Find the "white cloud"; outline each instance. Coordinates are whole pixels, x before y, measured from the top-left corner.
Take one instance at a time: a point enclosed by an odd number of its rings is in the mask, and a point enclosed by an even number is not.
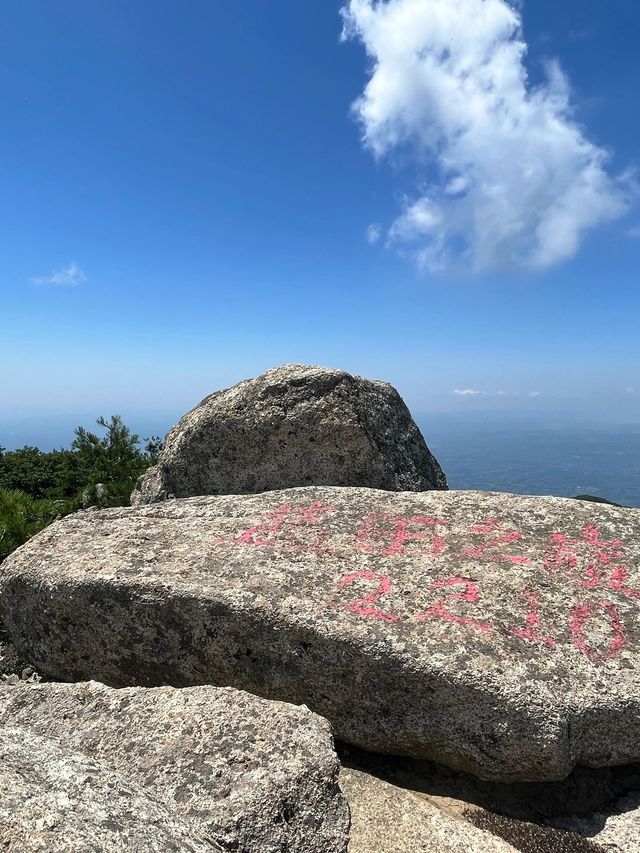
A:
[[[640,238],[640,225],[630,227],[627,231],[627,235],[630,237],[635,238]]]
[[[464,397],[519,397],[524,395],[521,392],[500,390],[494,391],[484,391],[472,389],[455,389],[453,392],[454,395]],[[538,391],[532,391],[525,395],[531,398],[537,398],[542,396],[542,393]]]
[[[370,224],[367,229],[367,239],[370,244],[375,244],[379,240],[382,235],[382,227],[378,224]]]
[[[578,28],[569,30],[569,40],[573,42],[586,40],[591,39],[596,35],[596,31],[594,27],[588,27],[581,29]]]
[[[550,267],[574,256],[588,231],[626,212],[633,192],[629,175],[614,179],[606,173],[608,152],[590,142],[573,116],[569,83],[556,61],[547,63],[547,81],[537,88],[528,83],[524,62],[527,46],[523,40],[521,16],[516,6],[502,0],[348,0],[342,11],[345,38],[359,38],[373,62],[370,79],[353,108],[364,130],[364,143],[379,158],[405,144],[411,145],[420,168],[415,192],[389,230],[390,242],[409,243],[419,264],[434,271],[462,264],[476,271],[505,266],[519,266],[536,269]]]
[[[35,277],[31,279],[32,283],[40,285],[76,286],[88,280],[85,274],[74,261],[68,267],[55,270],[48,276]]]

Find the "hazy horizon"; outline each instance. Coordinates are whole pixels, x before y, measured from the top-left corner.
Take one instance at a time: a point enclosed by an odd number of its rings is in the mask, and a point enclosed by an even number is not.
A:
[[[153,435],[165,436],[184,414],[199,403],[207,394],[192,400],[186,407],[170,406],[163,409],[142,411],[129,406],[117,406],[76,407],[65,412],[27,411],[13,413],[0,412],[0,446],[10,451],[28,445],[46,451],[69,446],[73,438],[73,431],[78,426],[92,427],[99,416],[121,415],[131,429],[143,438]],[[475,407],[435,408],[429,410],[411,405],[411,401],[405,397],[413,416],[428,440],[431,425],[448,423],[471,429],[484,424],[545,429],[581,429],[586,431],[608,429],[640,429],[640,418],[633,413],[606,407],[598,411],[589,411],[587,404],[570,409],[547,408],[531,405],[529,409],[509,407],[508,403],[499,408],[476,403]],[[210,393],[220,389],[212,388]]]
[[[444,469],[451,489],[472,489],[570,497],[580,494],[592,494],[629,506],[640,507],[640,424],[636,422],[620,423],[593,420],[587,423],[578,417],[553,413],[531,417],[520,411],[487,411],[481,412],[447,412],[413,413],[430,448]],[[95,417],[68,418],[55,422],[45,419],[16,422],[11,428],[0,418],[0,445],[11,451],[28,444],[46,450],[70,446],[75,425],[94,426]],[[178,418],[125,415],[125,421],[143,439],[152,435],[163,436]]]

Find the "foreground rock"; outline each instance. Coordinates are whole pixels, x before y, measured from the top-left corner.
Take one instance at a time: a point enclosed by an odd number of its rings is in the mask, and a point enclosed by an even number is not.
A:
[[[348,853],[467,853],[638,853],[639,837],[631,834],[631,824],[622,832],[608,834],[606,841],[597,833],[596,842],[567,828],[563,831],[472,807],[457,809],[456,805],[443,800],[438,804],[431,798],[397,786],[377,777],[349,768],[343,768],[340,775],[340,784],[349,801],[352,821]],[[618,846],[620,841],[628,843],[623,847]]]
[[[459,812],[448,804],[436,805],[432,799],[355,770],[344,768],[340,777],[341,785],[350,803],[352,823],[348,853],[464,853],[619,853],[638,853],[638,837],[625,832],[629,846],[620,848],[616,844],[603,846],[570,830],[563,831],[507,817],[482,810],[465,808]]]
[[[54,739],[39,736],[20,728],[2,728],[0,732],[0,848],[8,853],[76,853],[82,851],[113,853],[136,851],[203,853],[223,853],[223,848],[211,839],[200,837],[195,829],[177,817],[174,811],[148,794],[141,786],[131,783],[126,773],[113,771],[83,754],[63,747]]]
[[[0,807],[13,816],[7,838],[16,840],[16,850],[82,849],[239,850],[258,853],[279,853],[283,850],[316,853],[342,853],[346,848],[349,822],[348,807],[337,786],[338,765],[329,724],[304,708],[269,702],[230,688],[199,687],[183,690],[170,688],[113,690],[95,682],[80,684],[43,684],[0,687],[0,775],[3,793],[11,788],[11,799],[0,798]],[[47,847],[46,839],[82,832],[87,821],[97,847],[78,834],[78,846]],[[22,786],[12,787],[13,778],[24,777]],[[90,780],[84,802],[83,779]],[[112,807],[109,791],[117,792]],[[35,812],[30,797],[39,804]]]
[[[288,364],[208,397],[183,417],[167,436],[158,464],[141,477],[131,503],[150,503],[168,498],[201,495],[257,493],[275,489],[309,485],[351,485],[393,490],[417,491],[446,488],[446,479],[397,391],[387,383],[360,378],[339,370]]]
[[[640,853],[640,790],[615,803],[616,809],[615,813],[596,813],[586,817],[558,819],[553,822],[555,826],[580,834],[591,839],[606,853]]]
[[[340,785],[349,802],[352,820],[349,847],[349,853],[464,853],[517,853],[517,848],[462,819],[458,819],[412,792],[395,786],[383,780],[345,767],[340,773]]]
[[[468,849],[491,850],[502,842],[519,853],[640,853],[640,844],[638,796],[640,765],[595,769],[577,767],[566,780],[555,782],[525,782],[508,784],[482,780],[428,761],[365,752],[341,743],[339,753],[343,766],[340,776],[340,784],[349,801],[352,817],[349,853],[412,853],[417,850],[432,853],[446,853],[467,840]],[[489,836],[479,835],[473,827]]]
[[[346,488],[309,488],[245,497],[196,498],[147,507],[81,512],[57,522],[9,557],[0,574],[0,601],[13,641],[39,671],[67,681],[92,676],[112,684],[230,684],[269,697],[305,704],[331,720],[340,739],[374,750],[424,757],[492,779],[563,779],[577,763],[599,768],[640,759],[640,512],[565,500],[467,492],[394,493]]]

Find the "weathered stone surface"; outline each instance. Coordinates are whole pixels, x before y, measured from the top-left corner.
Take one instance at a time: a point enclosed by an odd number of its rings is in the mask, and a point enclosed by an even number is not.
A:
[[[92,681],[87,683],[22,685],[0,688],[0,733],[17,726],[34,736],[58,743],[65,756],[84,755],[107,774],[98,789],[98,799],[109,786],[111,774],[118,774],[163,812],[179,827],[188,827],[194,838],[215,839],[214,849],[241,850],[250,853],[279,853],[284,850],[306,853],[342,853],[346,850],[349,822],[348,807],[336,784],[339,768],[329,723],[303,707],[271,702],[231,688],[198,687],[181,690],[170,688],[114,690]],[[24,764],[25,755],[14,751],[15,772],[36,773],[32,788],[42,787],[43,804],[63,795],[66,783],[59,789],[49,769],[36,769],[43,759],[35,753],[36,764]],[[115,820],[106,803],[93,804]]]
[[[591,840],[607,853],[640,853],[640,792],[637,792],[615,802],[615,813],[596,813],[586,817],[558,819],[553,822],[555,826],[577,833]]]
[[[397,391],[387,383],[365,379],[337,370],[299,365],[286,365],[209,396],[180,420],[167,436],[158,464],[140,478],[131,503],[150,503],[172,497],[203,495],[259,493],[269,490],[308,485],[344,485],[414,491],[446,488],[446,478]]]
[[[153,798],[143,787],[131,783],[126,772],[116,772],[87,756],[64,747],[57,740],[37,735],[24,728],[0,728],[0,849],[9,853],[118,853],[126,851],[150,851],[160,853],[221,853],[223,849],[211,839],[200,837],[195,829],[179,818],[171,808]]]
[[[40,680],[39,676],[31,665],[21,659],[6,633],[2,625],[0,623],[0,683],[14,683],[21,680],[35,682]]]
[[[80,512],[52,525],[8,558],[0,574],[0,600],[13,641],[40,672],[68,680],[93,676],[112,684],[230,684],[269,697],[305,704],[331,720],[339,738],[371,749],[425,757],[493,779],[563,779],[576,763],[599,767],[640,759],[640,512],[566,500],[468,492],[397,493],[347,488],[309,488],[252,496],[193,498],[146,507]]]
[[[561,831],[545,826],[515,820],[505,816],[479,810],[470,810],[467,815],[474,825],[498,838],[502,838],[520,853],[609,853],[606,848],[595,842],[571,831]]]
[[[350,780],[350,771],[360,771],[357,776],[361,781],[355,797],[348,781],[344,782],[345,770],[341,771],[341,785],[350,801],[352,813],[352,844],[357,832],[365,843],[379,838],[378,853],[404,849],[427,849],[410,843],[430,831],[434,809],[445,813],[436,826],[444,825],[451,819],[469,823],[505,842],[520,853],[608,853],[611,844],[614,853],[621,853],[614,843],[628,842],[627,853],[639,853],[640,833],[633,842],[632,815],[622,814],[639,791],[640,764],[598,769],[579,767],[564,781],[505,783],[484,780],[428,761],[366,752],[345,744],[339,744],[339,754]],[[375,804],[380,798],[378,794],[385,796],[379,807],[380,820],[374,814]],[[427,803],[427,811],[421,812],[414,799],[417,795],[421,803]],[[370,776],[388,784],[382,788],[369,780]],[[404,819],[405,808],[415,819],[408,821]],[[362,818],[365,813],[370,827],[363,826]],[[398,833],[391,833],[386,826],[398,827]],[[461,834],[453,831],[452,838],[458,840]],[[471,833],[469,839],[478,838]],[[599,833],[606,832],[606,839]]]
[[[353,853],[517,853],[517,848],[466,821],[455,817],[414,793],[357,770],[343,768],[340,775],[340,785],[349,802],[352,823],[348,851]]]

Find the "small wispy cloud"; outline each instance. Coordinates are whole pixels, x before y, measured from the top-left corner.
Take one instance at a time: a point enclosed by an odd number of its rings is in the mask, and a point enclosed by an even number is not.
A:
[[[382,235],[382,227],[378,224],[370,224],[367,229],[367,239],[370,244],[374,244],[378,242]]]
[[[372,62],[368,82],[353,109],[363,131],[363,143],[378,159],[400,150],[411,155],[415,171],[413,191],[404,197],[399,215],[387,230],[389,245],[405,246],[420,267],[433,271],[462,267],[477,272],[506,266],[542,270],[574,258],[588,232],[625,214],[638,191],[632,174],[614,175],[609,172],[610,152],[590,141],[575,115],[570,83],[556,60],[546,64],[546,81],[536,86],[528,79],[520,0],[345,0],[342,10],[345,37],[360,40]],[[573,38],[586,38],[591,32],[575,30]]]
[[[455,389],[453,392],[454,395],[462,397],[524,397],[537,398],[543,396],[541,392],[537,391],[524,392],[499,390],[495,391],[486,391],[466,388],[468,389]]]
[[[633,386],[629,386],[625,388],[625,393],[628,395],[634,395],[638,393],[636,388]]]
[[[87,281],[87,277],[83,270],[74,262],[71,262],[68,267],[64,267],[53,271],[50,275],[34,277],[30,280],[33,284],[40,285],[67,286],[77,286]]]
[[[596,35],[596,31],[594,27],[587,27],[580,29],[571,29],[569,32],[569,39],[571,42],[575,42],[587,40],[592,38]]]
[[[638,224],[629,228],[626,233],[628,237],[635,238],[640,238],[640,224]]]

